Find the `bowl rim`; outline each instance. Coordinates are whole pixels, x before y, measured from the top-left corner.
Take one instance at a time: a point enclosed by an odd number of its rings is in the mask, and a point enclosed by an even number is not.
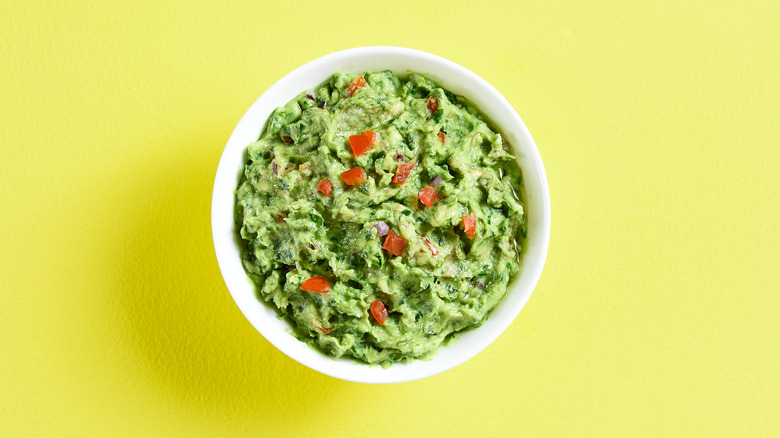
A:
[[[529,299],[541,275],[549,247],[551,212],[548,182],[538,148],[525,124],[506,98],[477,74],[445,58],[415,49],[389,46],[367,46],[333,52],[306,63],[282,77],[257,98],[236,125],[221,155],[215,176],[211,207],[211,226],[215,255],[224,281],[234,301],[246,318],[266,340],[294,360],[318,372],[343,380],[366,383],[398,383],[430,377],[456,367],[485,349],[512,323]],[[391,65],[428,66],[428,71],[420,71],[449,90],[464,96],[485,114],[512,146],[522,171],[526,192],[525,206],[530,205],[529,196],[533,196],[536,209],[527,212],[529,231],[521,261],[521,271],[509,286],[506,294],[481,327],[463,334],[471,340],[465,345],[462,338],[440,348],[430,359],[394,364],[387,369],[360,363],[352,359],[334,359],[310,347],[293,336],[289,330],[278,329],[290,325],[276,316],[276,311],[257,297],[254,288],[243,269],[233,215],[235,203],[234,191],[245,162],[245,151],[248,144],[257,139],[273,109],[283,105],[307,87],[296,88],[291,84],[308,81],[315,85],[325,81],[311,82],[313,77],[328,77],[337,71],[363,72],[384,67],[397,72]],[[372,59],[377,68],[372,68],[365,58]],[[490,102],[491,108],[486,112],[484,102]],[[452,81],[467,83],[462,88]],[[535,233],[533,242],[530,237],[532,227]],[[438,72],[455,79],[442,78]],[[406,72],[421,70],[407,67]],[[499,124],[491,114],[498,114]],[[529,193],[529,181],[534,190]],[[245,141],[255,133],[254,139]],[[335,70],[329,65],[339,65]]]

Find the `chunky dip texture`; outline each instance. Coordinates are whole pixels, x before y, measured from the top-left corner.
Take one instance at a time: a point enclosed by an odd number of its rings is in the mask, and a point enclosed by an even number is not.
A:
[[[395,362],[427,357],[464,330],[480,326],[505,294],[510,281],[519,271],[519,250],[526,231],[521,192],[521,172],[508,146],[472,105],[416,73],[399,77],[388,71],[358,74],[336,73],[321,87],[305,92],[273,112],[260,139],[248,146],[248,161],[237,190],[237,221],[244,244],[243,265],[261,297],[292,322],[297,337],[335,357],[347,355],[367,363],[388,366]]]

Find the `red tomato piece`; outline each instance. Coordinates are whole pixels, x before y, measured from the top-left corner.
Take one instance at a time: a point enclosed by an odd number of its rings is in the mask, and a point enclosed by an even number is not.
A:
[[[429,96],[427,102],[427,107],[431,112],[432,114],[436,112],[437,111],[439,106],[439,102],[435,97],[431,96]]]
[[[418,194],[420,201],[428,207],[431,207],[438,197],[437,191],[433,188],[429,186],[425,186]]]
[[[350,84],[347,91],[347,95],[350,97],[360,88],[364,87],[366,85],[366,81],[362,75],[358,75],[360,76],[355,77]]]
[[[353,135],[349,136],[349,141],[355,157],[358,157],[364,153],[369,149],[371,145],[375,143],[376,139],[376,134],[370,130],[366,130],[363,134]]]
[[[392,230],[389,230],[384,242],[382,248],[388,251],[392,254],[396,256],[401,256],[403,253],[407,245],[407,240],[394,233]]]
[[[317,188],[317,190],[321,192],[322,194],[326,196],[330,196],[332,195],[333,187],[332,183],[326,178],[324,178],[318,183]]]
[[[387,319],[388,313],[386,306],[380,301],[374,300],[371,305],[370,309],[372,314],[374,318],[378,324],[383,325]]]
[[[434,256],[438,255],[438,251],[437,249],[430,240],[426,237],[422,237],[423,242],[428,248],[432,255]]]
[[[470,238],[468,239],[473,239],[475,235],[476,231],[476,218],[474,214],[469,214],[471,215],[466,215],[462,217],[464,229],[465,234]]]
[[[366,172],[361,168],[354,168],[341,173],[341,178],[346,184],[351,185],[359,185],[365,182],[367,177]]]
[[[445,143],[445,133],[441,131],[438,134],[438,136],[442,145]]]
[[[407,179],[411,171],[415,167],[416,163],[413,161],[409,161],[411,162],[399,164],[397,171],[393,179],[394,184],[402,185]]]
[[[322,294],[330,292],[330,287],[328,281],[323,277],[319,276],[315,276],[305,281],[300,287],[300,289],[305,291]]]

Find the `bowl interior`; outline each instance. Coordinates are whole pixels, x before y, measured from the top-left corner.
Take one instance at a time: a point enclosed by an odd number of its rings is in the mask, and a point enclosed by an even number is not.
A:
[[[529,298],[541,273],[548,247],[550,224],[550,206],[546,176],[536,145],[523,122],[505,98],[479,76],[460,66],[437,56],[415,50],[392,47],[365,47],[333,53],[308,63],[285,76],[265,92],[250,108],[239,122],[226,145],[217,170],[212,199],[212,228],[216,257],[226,284],[234,300],[249,321],[268,341],[293,359],[319,372],[346,380],[371,383],[388,383],[415,380],[445,371],[471,358],[498,337],[515,318]],[[386,369],[376,366],[371,367],[346,358],[334,359],[312,349],[292,336],[289,323],[278,318],[274,309],[259,300],[242,267],[239,242],[233,216],[235,200],[234,191],[244,166],[246,146],[258,138],[270,113],[303,91],[320,85],[336,71],[360,72],[387,69],[401,75],[413,71],[425,74],[445,88],[468,99],[487,116],[512,147],[523,173],[528,234],[523,251],[520,273],[510,286],[506,296],[480,328],[465,333],[450,345],[442,348],[429,360],[417,360],[411,363],[398,363]]]

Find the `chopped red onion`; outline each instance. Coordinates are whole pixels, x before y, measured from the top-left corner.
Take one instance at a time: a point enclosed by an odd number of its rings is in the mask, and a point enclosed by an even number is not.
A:
[[[276,163],[274,161],[272,167],[273,168],[273,172],[275,176],[278,176],[278,168]]]
[[[326,106],[326,101],[324,100],[322,100],[318,105],[319,108],[323,108],[323,110]]]
[[[432,186],[436,186],[442,182],[442,178],[441,177],[437,175],[431,180],[430,185]]]
[[[403,160],[404,159],[404,155],[402,153],[398,153],[395,155],[395,159],[399,161]]]
[[[379,236],[385,236],[387,235],[389,230],[389,226],[383,221],[379,221],[379,222],[374,225],[374,226],[377,230]]]
[[[306,97],[311,100],[314,101],[315,99],[314,95],[312,91],[307,91],[306,93]]]

